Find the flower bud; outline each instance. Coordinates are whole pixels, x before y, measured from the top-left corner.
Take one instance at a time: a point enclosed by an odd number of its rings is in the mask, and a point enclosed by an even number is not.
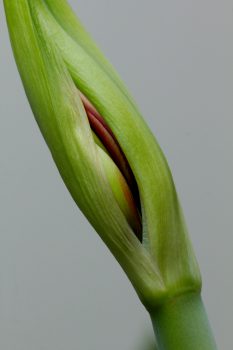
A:
[[[188,290],[195,291],[200,289],[201,281],[198,267],[189,238],[169,167],[157,142],[142,117],[129,93],[115,71],[103,56],[64,0],[4,0],[9,30],[15,57],[28,99],[38,124],[60,173],[69,191],[77,204],[124,269],[146,307],[159,304],[164,298],[180,294]]]

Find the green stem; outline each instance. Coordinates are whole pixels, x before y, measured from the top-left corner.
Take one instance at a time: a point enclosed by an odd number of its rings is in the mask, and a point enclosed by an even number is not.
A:
[[[188,294],[170,300],[166,303],[150,313],[154,329],[158,342],[159,350],[216,350],[217,348],[208,320],[200,294]]]

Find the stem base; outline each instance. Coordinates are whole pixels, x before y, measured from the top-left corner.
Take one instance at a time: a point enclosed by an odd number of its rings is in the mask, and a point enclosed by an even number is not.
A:
[[[161,350],[216,350],[217,348],[208,320],[200,294],[187,294],[189,295],[184,295],[171,300],[150,313],[155,333],[157,337],[159,348]]]

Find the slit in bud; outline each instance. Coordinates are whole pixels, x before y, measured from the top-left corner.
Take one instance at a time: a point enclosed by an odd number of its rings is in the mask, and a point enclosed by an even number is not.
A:
[[[96,109],[86,96],[79,91],[80,96],[88,118],[92,131],[104,148],[117,167],[119,172],[123,176],[120,176],[121,188],[125,199],[131,212],[125,208],[126,211],[128,211],[128,220],[136,235],[141,242],[142,240],[142,230],[141,209],[139,193],[137,183],[130,166],[117,140],[112,131],[103,118]],[[113,191],[119,202],[123,203],[122,198],[119,198],[119,196],[123,195],[116,191]],[[108,178],[111,185],[111,175]]]

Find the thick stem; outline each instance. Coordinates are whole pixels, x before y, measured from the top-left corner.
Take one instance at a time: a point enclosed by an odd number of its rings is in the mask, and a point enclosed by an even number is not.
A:
[[[201,297],[199,294],[187,294],[170,300],[166,303],[150,313],[154,329],[158,342],[159,350],[216,350],[217,348],[209,323]]]

